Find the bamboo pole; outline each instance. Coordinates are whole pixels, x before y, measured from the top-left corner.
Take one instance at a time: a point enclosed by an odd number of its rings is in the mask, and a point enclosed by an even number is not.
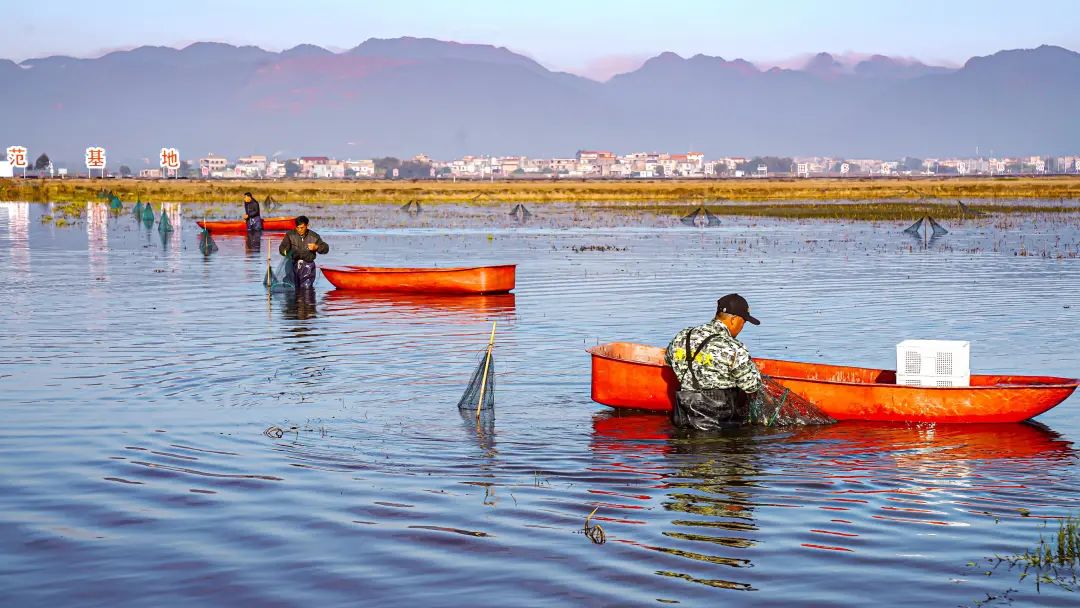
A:
[[[486,388],[486,382],[491,359],[491,355],[495,338],[496,324],[498,322],[493,322],[492,328],[486,355],[484,369],[476,413],[476,419],[479,421]]]

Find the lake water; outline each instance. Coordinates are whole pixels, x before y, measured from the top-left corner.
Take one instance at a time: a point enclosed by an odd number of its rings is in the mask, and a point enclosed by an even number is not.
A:
[[[740,336],[757,356],[892,368],[896,342],[909,338],[971,340],[973,371],[1077,376],[1080,302],[1079,215],[943,222],[951,233],[928,244],[900,232],[906,225],[724,218],[719,228],[688,228],[673,218],[566,205],[531,205],[532,219],[520,224],[501,207],[431,206],[412,217],[392,206],[303,208],[332,249],[319,263],[406,266],[518,263],[518,286],[511,296],[447,298],[343,294],[320,277],[314,298],[268,295],[261,284],[270,241],[218,236],[219,252],[205,258],[196,246],[198,205],[172,209],[177,230],[167,237],[93,203],[70,227],[41,223],[47,205],[3,202],[0,206],[0,330],[5,348],[0,355],[0,604],[13,606],[350,605],[514,606],[617,605],[972,605],[989,597],[994,604],[1076,606],[1078,595],[987,564],[986,557],[1022,552],[1056,531],[1058,518],[1080,513],[1078,396],[1028,424],[937,426],[854,423],[788,431],[733,431],[707,438],[682,437],[660,416],[616,414],[590,400],[588,346],[617,339],[664,345],[677,330],[709,319],[718,296],[735,291],[747,297],[761,323]],[[486,340],[496,320],[496,418],[479,427],[455,408]],[[595,545],[581,530],[593,508],[607,542]],[[287,430],[281,439],[262,434],[271,425]]]

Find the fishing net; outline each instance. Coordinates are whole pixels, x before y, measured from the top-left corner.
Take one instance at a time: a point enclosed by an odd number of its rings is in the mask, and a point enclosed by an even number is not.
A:
[[[268,195],[264,200],[262,205],[265,210],[269,213],[275,213],[281,206],[272,196]]]
[[[219,250],[218,247],[214,241],[209,231],[204,227],[200,232],[199,237],[199,251],[205,255],[209,255]]]
[[[163,208],[161,212],[159,225],[158,230],[163,233],[173,231],[174,229],[170,220],[164,208]]]
[[[148,202],[143,208],[141,212],[141,217],[142,221],[150,225],[154,222],[155,218],[154,212],[152,206]]]
[[[836,421],[825,414],[811,402],[791,391],[770,377],[762,375],[763,388],[750,396],[749,407],[748,424],[771,427],[776,426],[809,425],[829,424]]]
[[[411,215],[418,215],[422,210],[420,202],[415,200],[411,200],[401,207],[400,206],[400,210]]]
[[[405,204],[400,207],[399,210],[405,212],[411,212],[413,201],[410,200]]]
[[[975,210],[966,205],[961,201],[958,200],[957,203],[961,211],[964,216],[969,216],[976,217],[983,216],[986,214],[980,211]]]
[[[292,256],[284,256],[276,269],[272,269],[268,263],[267,271],[263,281],[268,290],[273,291],[280,291],[295,290],[296,286],[296,271]]]
[[[520,221],[525,221],[532,217],[533,214],[522,204],[516,204],[509,214],[510,216],[514,217]]]
[[[495,402],[494,393],[495,385],[494,372],[495,366],[493,357],[486,348],[480,352],[477,366],[464,393],[458,403],[459,410],[476,412],[477,410],[484,411],[493,411]]]
[[[104,199],[109,197],[112,193],[103,189],[102,189],[97,192],[96,197],[99,199]]]
[[[695,226],[697,218],[702,211],[701,206],[689,214],[681,218],[680,220],[684,225],[691,226]]]
[[[711,213],[705,208],[704,213],[707,221],[707,225],[711,227],[721,225],[721,221],[719,217]]]
[[[919,236],[925,218],[921,218],[902,232],[915,236]]]
[[[932,236],[935,237],[944,236],[942,235],[948,234],[949,231],[939,224],[933,218],[928,216],[927,218],[929,222],[932,229]]]
[[[121,200],[114,194],[110,196],[110,211],[118,212],[123,209],[123,204]]]
[[[143,210],[143,205],[141,201],[136,203],[136,204],[133,208],[133,216],[137,219],[141,219]]]

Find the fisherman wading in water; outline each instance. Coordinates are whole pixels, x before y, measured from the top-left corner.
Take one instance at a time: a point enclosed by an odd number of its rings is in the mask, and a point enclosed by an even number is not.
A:
[[[250,192],[244,193],[244,212],[243,219],[245,220],[248,232],[263,231],[263,221],[261,217],[259,202],[254,198]]]
[[[306,216],[298,216],[296,220],[296,228],[287,232],[279,246],[280,255],[291,257],[295,274],[295,284],[297,289],[312,289],[316,276],[316,270],[315,259],[318,254],[325,254],[329,252],[329,245],[315,232],[308,229],[309,221]]]
[[[762,378],[747,349],[736,338],[747,321],[758,326],[759,321],[751,315],[747,301],[739,294],[728,294],[718,300],[716,314],[713,320],[705,324],[681,330],[668,345],[665,358],[667,364],[672,367],[680,383],[672,413],[672,421],[676,426],[704,430],[712,430],[745,423],[749,416],[749,396],[762,389]]]

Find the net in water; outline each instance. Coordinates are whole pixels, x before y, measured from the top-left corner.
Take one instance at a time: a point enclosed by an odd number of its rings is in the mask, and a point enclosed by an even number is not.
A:
[[[136,219],[140,219],[142,215],[143,209],[143,205],[141,201],[136,203],[136,204],[133,208],[133,215]]]
[[[921,218],[902,232],[915,236],[919,236],[925,218]]]
[[[684,225],[691,226],[695,226],[697,218],[702,211],[702,207],[699,207],[693,211],[693,212],[682,217],[680,220]]]
[[[494,393],[495,385],[494,372],[495,366],[493,357],[486,348],[480,354],[476,368],[465,391],[458,403],[459,410],[478,411],[493,411],[495,403]]]
[[[296,286],[296,271],[292,256],[284,256],[276,268],[272,269],[268,263],[267,271],[264,277],[264,285],[271,291],[280,291],[295,290]]]
[[[704,211],[708,226],[712,227],[721,225],[721,221],[719,217],[711,213],[706,209]]]
[[[199,251],[205,255],[209,255],[219,250],[218,247],[214,241],[209,231],[204,227],[200,232],[199,237]]]
[[[280,205],[272,196],[268,195],[264,200],[262,204],[267,213],[275,213],[280,207]]]
[[[525,221],[532,217],[533,214],[522,204],[516,204],[508,215],[514,217],[520,221]]]
[[[150,203],[146,203],[142,210],[141,216],[142,221],[148,225],[152,225],[155,219],[154,211]]]
[[[935,237],[944,236],[942,235],[948,234],[949,231],[939,224],[933,218],[928,216],[927,218],[929,222],[932,229],[932,236]]]
[[[750,396],[748,424],[762,426],[782,426],[831,424],[835,421],[806,399],[791,391],[769,376],[762,375],[763,388]]]
[[[123,209],[123,205],[121,200],[114,194],[110,194],[110,210],[114,212],[118,212]]]
[[[974,217],[985,216],[986,214],[980,211],[971,208],[958,199],[957,203],[964,217],[970,216]]]
[[[164,208],[162,208],[158,230],[163,233],[168,232],[172,232],[174,229],[170,220]]]

